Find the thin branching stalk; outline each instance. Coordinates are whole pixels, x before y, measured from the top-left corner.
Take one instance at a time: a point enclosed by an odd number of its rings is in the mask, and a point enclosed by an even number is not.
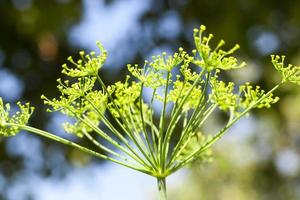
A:
[[[109,97],[114,107],[117,111],[123,122],[125,126],[125,130],[128,130],[125,132],[127,132],[131,139],[134,143],[150,165],[152,166],[150,167],[156,168],[156,167],[149,157],[148,155],[142,147],[140,143],[137,140],[134,134],[130,129],[129,125],[127,121],[124,117],[119,108],[115,103],[113,98],[107,89],[107,88],[98,74],[97,75],[97,79]],[[131,114],[131,112],[128,113]]]
[[[8,123],[7,126],[19,127],[20,128],[23,130],[39,135],[58,142],[66,145],[74,147],[74,148],[86,153],[87,153],[100,158],[111,161],[129,168],[142,172],[146,174],[151,175],[151,172],[137,166],[131,165],[133,164],[128,164],[99,153],[82,146],[78,144],[65,139],[58,136],[50,133],[46,131],[43,131],[39,129],[33,127],[27,126],[21,126],[18,124],[16,124]]]
[[[165,89],[163,104],[163,108],[161,114],[159,127],[160,133],[159,140],[159,147],[158,151],[160,155],[160,161],[161,173],[164,173],[165,168],[164,145],[164,141],[167,136],[167,135],[164,134],[165,125],[166,117],[167,99],[168,90],[170,77],[171,74],[168,70],[167,75]]]
[[[274,67],[282,76],[282,81],[269,91],[264,91],[258,86],[252,86],[249,82],[238,86],[231,82],[222,81],[222,71],[237,69],[245,66],[244,62],[240,63],[232,54],[240,47],[236,45],[227,51],[220,49],[225,43],[222,39],[215,48],[211,48],[209,43],[213,37],[212,33],[205,37],[205,25],[194,31],[195,48],[190,55],[181,48],[172,55],[163,54],[154,56],[150,62],[146,61],[142,68],[137,65],[127,65],[129,74],[124,82],[119,81],[109,86],[105,85],[98,72],[103,66],[107,57],[107,52],[101,44],[97,43],[100,50],[100,54],[80,52],[80,59],[76,61],[71,57],[68,58],[69,63],[62,66],[62,72],[66,78],[57,80],[58,84],[57,88],[61,95],[57,98],[50,99],[43,95],[44,104],[50,107],[46,111],[53,112],[60,112],[76,121],[73,123],[67,122],[63,124],[63,128],[66,132],[82,138],[87,138],[95,148],[91,149],[48,132],[27,125],[34,109],[29,103],[22,104],[18,102],[19,111],[13,114],[10,111],[10,104],[5,104],[0,97],[0,136],[13,136],[24,130],[72,147],[89,154],[118,164],[154,177],[157,181],[159,200],[167,200],[166,183],[167,177],[178,170],[197,160],[206,161],[211,154],[211,147],[240,119],[254,109],[268,108],[278,101],[279,97],[274,97],[273,92],[283,84],[288,82],[300,85],[300,66],[284,65],[285,57],[272,55],[271,60]],[[227,123],[215,134],[211,135],[203,132],[203,126],[215,110],[224,111],[228,117]],[[161,102],[163,106],[157,120],[154,111],[154,102]],[[143,95],[145,87],[151,89],[151,99],[148,104]],[[172,111],[168,114],[167,107],[172,107]],[[161,97],[158,90],[164,91]],[[109,132],[100,126],[105,125]],[[175,136],[179,129],[180,135]],[[179,70],[178,74],[172,73]],[[175,74],[176,80],[172,79]],[[98,136],[102,140],[97,140]]]

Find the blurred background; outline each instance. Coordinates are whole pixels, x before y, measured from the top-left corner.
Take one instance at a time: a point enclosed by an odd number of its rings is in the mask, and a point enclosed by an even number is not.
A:
[[[74,55],[80,50],[96,50],[95,41],[101,41],[108,51],[109,57],[106,66],[102,69],[101,74],[107,84],[124,79],[127,63],[140,63],[161,51],[174,52],[181,46],[188,50],[193,48],[193,28],[203,24],[207,26],[209,32],[214,33],[217,41],[223,38],[227,43],[227,49],[239,42],[241,48],[237,56],[249,64],[246,68],[229,73],[229,77],[239,83],[247,81],[260,85],[269,90],[279,78],[270,63],[270,54],[285,54],[289,63],[300,64],[300,1],[258,0],[91,0],[49,0],[45,1],[29,0],[0,0],[0,96],[7,102],[28,101],[38,108],[30,121],[33,126],[40,127],[67,138],[77,140],[61,131],[61,124],[65,118],[58,113],[46,114],[39,96],[43,93],[50,97],[56,97],[56,80],[59,76],[61,66],[69,55]],[[242,120],[228,132],[226,136],[214,146],[214,161],[201,165],[194,165],[173,175],[168,181],[170,199],[175,200],[296,200],[300,198],[300,88],[293,85],[286,85],[276,93],[282,100],[271,109],[256,111]],[[0,200],[7,200],[127,200],[156,199],[156,181],[150,177],[91,157],[57,143],[29,134],[22,133],[15,137],[6,139],[0,138]],[[219,121],[217,117],[209,122],[212,129],[218,126]]]

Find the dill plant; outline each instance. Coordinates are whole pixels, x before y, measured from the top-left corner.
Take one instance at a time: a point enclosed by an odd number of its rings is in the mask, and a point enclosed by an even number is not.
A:
[[[242,117],[255,108],[268,108],[280,99],[272,94],[276,89],[284,83],[289,82],[300,84],[300,66],[284,65],[284,56],[271,55],[271,60],[275,69],[281,74],[282,80],[269,91],[264,91],[258,86],[252,86],[249,82],[238,86],[231,82],[222,81],[219,75],[223,71],[237,69],[245,66],[244,62],[240,63],[232,55],[240,46],[236,45],[227,51],[221,49],[225,43],[222,39],[215,48],[211,48],[209,42],[213,38],[212,34],[204,36],[205,26],[201,25],[199,29],[194,29],[194,35],[195,49],[189,54],[181,48],[172,55],[163,54],[152,57],[151,61],[146,61],[142,67],[135,65],[127,65],[130,74],[124,82],[117,82],[111,85],[105,85],[99,75],[99,71],[104,64],[107,57],[107,52],[101,44],[97,43],[101,54],[79,52],[80,60],[75,60],[70,56],[67,64],[62,65],[63,79],[59,79],[57,88],[61,94],[59,98],[50,99],[43,95],[44,104],[49,106],[48,112],[59,112],[74,119],[74,123],[67,122],[63,124],[64,130],[81,138],[86,137],[98,150],[93,150],[43,130],[27,125],[34,108],[28,103],[24,104],[18,103],[19,111],[12,115],[10,113],[10,105],[4,103],[0,97],[0,135],[8,137],[16,135],[22,130],[37,134],[75,148],[92,155],[124,166],[156,178],[157,182],[160,200],[167,200],[166,189],[166,178],[174,172],[197,160],[203,161],[209,158],[211,146],[222,137],[225,132]],[[220,110],[228,113],[228,120],[224,127],[214,134],[205,134],[201,132],[202,126],[215,110]],[[151,98],[147,103],[143,97],[145,87],[151,90]],[[160,101],[163,106],[161,111],[154,110],[153,102]],[[154,119],[154,113],[160,117],[157,123]],[[179,135],[175,136],[175,130],[181,130]],[[166,112],[168,107],[172,108],[170,112]],[[99,137],[104,143],[99,141]]]

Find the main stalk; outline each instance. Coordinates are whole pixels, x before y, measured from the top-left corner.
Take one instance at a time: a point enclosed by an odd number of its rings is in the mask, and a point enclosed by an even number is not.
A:
[[[165,178],[157,178],[157,184],[159,192],[159,200],[167,200],[166,186],[166,182]]]

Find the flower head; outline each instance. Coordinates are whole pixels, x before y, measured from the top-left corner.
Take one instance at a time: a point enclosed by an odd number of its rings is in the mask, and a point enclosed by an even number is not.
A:
[[[30,106],[30,104],[28,103],[23,104],[19,102],[17,104],[19,108],[19,111],[12,115],[10,115],[10,104],[4,104],[2,98],[0,98],[0,136],[6,136],[6,137],[15,135],[21,130],[21,126],[25,126],[28,122],[28,121],[34,110],[34,107]]]
[[[68,57],[68,61],[74,66],[69,67],[68,64],[63,64],[62,67],[62,73],[70,77],[77,77],[92,76],[96,76],[104,64],[106,60],[107,56],[107,52],[104,48],[101,43],[97,42],[97,44],[99,48],[101,53],[97,56],[96,57],[95,52],[91,52],[90,54],[85,54],[85,52],[83,51],[79,51],[80,59],[76,61],[71,57],[72,56]]]
[[[288,66],[284,66],[284,64],[285,56],[271,55],[271,57],[272,63],[276,70],[281,74],[283,83],[284,82],[291,82],[300,85],[300,66],[294,66],[290,64]]]
[[[227,51],[220,49],[225,43],[222,39],[214,49],[211,49],[209,42],[213,37],[212,33],[207,36],[203,36],[203,34],[206,29],[206,27],[202,25],[199,29],[194,29],[194,39],[196,47],[196,50],[193,51],[195,58],[193,59],[193,63],[200,67],[201,67],[209,71],[216,69],[227,70],[244,67],[246,65],[244,61],[240,64],[239,65],[236,58],[230,55],[234,53],[236,50],[240,48],[240,47],[237,43],[234,47]],[[197,53],[199,54],[199,58],[197,58]]]

